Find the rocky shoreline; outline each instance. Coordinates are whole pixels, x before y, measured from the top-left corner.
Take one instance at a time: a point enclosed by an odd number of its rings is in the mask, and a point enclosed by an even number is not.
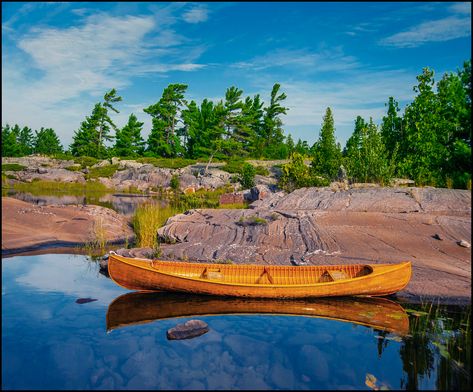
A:
[[[413,265],[413,276],[411,282],[399,296],[406,300],[438,299],[443,302],[466,303],[471,302],[471,249],[468,242],[471,236],[471,195],[469,191],[428,188],[391,188],[357,189],[334,192],[327,188],[302,188],[290,194],[277,193],[255,202],[247,210],[229,210],[197,209],[171,217],[158,233],[162,243],[162,258],[187,261],[297,265],[342,264],[353,263],[388,263],[410,260]],[[150,249],[122,249],[117,253],[133,257],[149,257]]]
[[[158,232],[161,243],[162,258],[187,261],[226,263],[246,263],[294,265],[398,262],[409,259],[413,264],[413,279],[401,295],[406,299],[437,298],[442,301],[471,302],[471,191],[448,189],[405,187],[383,187],[358,184],[334,183],[329,187],[317,188],[301,188],[289,194],[274,191],[274,177],[259,177],[257,182],[261,185],[240,194],[252,202],[249,209],[195,209],[171,217]],[[109,209],[90,205],[37,206],[7,197],[2,199],[2,255],[49,247],[82,245],[96,240],[98,228],[103,242],[118,244],[132,240],[134,235],[126,217]],[[123,189],[133,186],[142,190],[148,190],[152,187],[167,186],[172,175],[179,174],[181,190],[188,192],[204,187],[210,189],[228,184],[231,174],[218,169],[218,163],[202,176],[203,166],[198,164],[181,169],[165,169],[130,161],[105,162],[96,165],[117,164],[118,170],[109,178],[97,179],[108,186]],[[16,176],[16,181],[33,181],[33,177],[48,180],[64,179],[63,172],[71,173],[70,181],[82,181],[85,173],[66,170],[71,161],[53,161],[44,157],[9,158],[8,163],[24,164],[28,169],[9,173]],[[154,251],[150,249],[122,249],[118,253],[133,257],[149,257]]]

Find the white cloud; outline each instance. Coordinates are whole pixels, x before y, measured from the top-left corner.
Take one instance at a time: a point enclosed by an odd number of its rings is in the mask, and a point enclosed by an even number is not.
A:
[[[258,56],[246,61],[239,62],[231,65],[236,68],[247,68],[256,71],[279,67],[286,67],[302,69],[308,72],[315,72],[338,71],[356,68],[360,65],[354,57],[345,55],[340,47],[333,47],[328,50],[324,50],[317,52],[313,52],[303,49],[298,50],[280,49],[270,52],[262,56]]]
[[[184,20],[188,23],[196,23],[205,22],[208,18],[208,11],[206,8],[202,7],[197,7],[185,12],[182,16]]]
[[[380,41],[381,44],[388,46],[393,46],[403,48],[410,48],[417,47],[428,42],[438,42],[447,41],[458,38],[466,37],[471,35],[471,20],[468,18],[464,18],[452,16],[440,20],[425,22],[406,31],[395,34]]]
[[[441,19],[423,22],[405,31],[397,33],[381,40],[380,45],[391,46],[402,48],[410,48],[417,47],[428,42],[442,42],[454,39],[471,36],[471,3],[464,2],[462,3],[454,3],[446,9],[453,14]]]
[[[81,24],[65,28],[37,27],[17,39],[17,47],[23,51],[16,51],[11,47],[2,49],[2,105],[3,123],[27,125],[35,129],[45,126],[54,128],[64,145],[69,146],[73,133],[105,92],[112,88],[122,89],[131,84],[132,78],[149,74],[164,75],[172,71],[190,72],[205,67],[195,61],[204,51],[205,47],[191,47],[187,38],[175,33],[170,27],[174,21],[169,14],[170,10],[161,10],[153,14],[142,16],[113,16],[103,13],[95,13],[83,19]],[[162,14],[166,24],[160,24]]]
[[[471,2],[464,2],[460,3],[455,3],[453,4],[449,7],[450,11],[455,13],[471,15]]]

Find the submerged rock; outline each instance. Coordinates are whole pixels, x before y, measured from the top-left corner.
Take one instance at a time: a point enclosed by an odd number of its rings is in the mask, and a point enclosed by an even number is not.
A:
[[[87,298],[80,298],[75,301],[76,303],[81,304],[97,301],[99,299],[94,299],[89,297]]]
[[[204,321],[194,319],[188,321],[183,324],[179,324],[172,328],[167,331],[167,340],[175,340],[190,339],[204,334],[209,331],[208,325]]]

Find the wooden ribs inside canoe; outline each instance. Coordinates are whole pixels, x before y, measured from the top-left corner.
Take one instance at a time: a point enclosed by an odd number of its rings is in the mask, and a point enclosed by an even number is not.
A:
[[[405,262],[394,264],[367,264],[310,266],[272,266],[199,263],[164,261],[128,258],[112,254],[109,257],[108,268],[110,277],[119,285],[131,290],[151,291],[156,290],[176,291],[200,294],[263,298],[302,298],[309,297],[358,295],[363,296],[380,296],[395,293],[407,285],[411,276],[411,262]]]

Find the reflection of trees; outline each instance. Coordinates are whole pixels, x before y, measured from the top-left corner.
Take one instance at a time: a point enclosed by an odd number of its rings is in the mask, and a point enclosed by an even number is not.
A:
[[[374,329],[374,331],[378,336],[377,348],[378,350],[378,359],[380,359],[384,350],[387,346],[389,341],[386,338],[386,337],[389,333],[390,332]]]
[[[410,319],[410,334],[412,337],[404,339],[400,349],[400,354],[406,378],[401,379],[401,389],[416,390],[418,389],[418,380],[419,376],[429,376],[434,364],[434,354],[431,349],[429,343],[430,340],[426,333],[427,324],[423,321],[428,317],[414,317],[414,320]]]
[[[410,337],[403,339],[400,349],[400,354],[405,374],[401,380],[401,389],[419,390],[419,379],[423,377],[430,377],[432,372],[435,371],[435,384],[437,390],[469,390],[471,386],[470,378],[471,360],[471,334],[469,326],[470,313],[465,313],[465,309],[459,313],[449,313],[446,308],[427,306],[419,306],[420,313],[412,312],[410,319]]]

